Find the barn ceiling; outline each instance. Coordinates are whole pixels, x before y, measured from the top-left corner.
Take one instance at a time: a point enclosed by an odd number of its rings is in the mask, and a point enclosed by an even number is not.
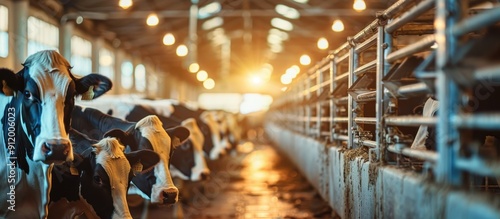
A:
[[[375,19],[375,13],[393,4],[394,0],[365,0],[367,9],[361,12],[353,10],[353,0],[309,0],[303,3],[292,0],[218,0],[222,10],[206,18],[197,18],[196,26],[197,44],[196,61],[226,92],[252,92],[250,88],[246,90],[237,85],[243,83],[235,78],[244,78],[249,72],[260,69],[265,62],[274,66],[270,83],[279,84],[280,75],[292,65],[298,65],[300,56],[307,53],[315,64],[328,54],[325,50],[319,50],[316,45],[318,38],[325,37],[330,43],[329,49],[334,49],[346,41],[347,37],[355,34]],[[201,8],[215,1],[213,0],[133,0],[133,4],[128,10],[118,6],[118,0],[58,0],[63,7],[61,17],[73,22],[80,15],[86,20],[92,20],[92,27],[87,32],[106,38],[112,44],[153,63],[165,71],[197,84],[194,74],[188,74],[187,67],[189,58],[176,56],[175,50],[178,44],[189,44],[190,10],[193,2],[198,2],[197,7]],[[282,51],[278,53],[271,52],[267,40],[271,25],[271,19],[278,17],[290,21],[293,25],[293,30],[285,31],[289,37],[282,42]],[[299,19],[288,19],[277,13],[275,9],[279,3],[297,10],[300,14]],[[204,22],[216,16],[224,19],[220,29],[214,32],[214,29],[206,30],[202,28]],[[339,33],[332,31],[331,26],[336,17],[344,22],[345,30]],[[175,37],[177,42],[172,46],[165,46],[162,42],[163,36],[170,31]],[[159,24],[153,27],[146,25],[146,18],[151,13],[156,13],[159,18]]]

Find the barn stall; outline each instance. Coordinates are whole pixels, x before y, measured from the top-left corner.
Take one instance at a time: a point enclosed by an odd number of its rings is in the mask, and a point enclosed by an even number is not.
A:
[[[131,99],[171,99],[208,109],[236,112],[246,116],[239,123],[247,132],[232,155],[208,161],[212,177],[197,183],[175,178],[175,183],[181,193],[181,202],[172,207],[156,206],[137,196],[129,196],[129,204],[133,218],[208,218],[229,217],[252,218],[266,217],[283,218],[500,218],[498,207],[500,149],[496,138],[499,125],[497,99],[500,47],[498,43],[500,14],[497,1],[406,0],[394,1],[366,0],[366,9],[352,7],[363,0],[349,1],[248,1],[99,1],[89,0],[67,1],[18,1],[0,0],[0,66],[17,70],[26,57],[42,49],[57,49],[74,67],[71,71],[80,76],[96,71],[112,79],[115,87],[108,93]],[[281,27],[275,17],[291,22]],[[339,30],[339,19],[345,22],[345,30]]]

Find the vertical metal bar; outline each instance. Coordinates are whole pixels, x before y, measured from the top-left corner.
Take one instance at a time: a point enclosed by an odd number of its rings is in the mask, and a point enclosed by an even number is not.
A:
[[[385,149],[385,145],[382,145],[384,137],[384,124],[382,119],[384,114],[383,110],[384,110],[383,104],[385,103],[384,98],[384,87],[382,81],[384,74],[384,70],[385,58],[384,54],[385,46],[384,41],[385,43],[385,37],[384,26],[379,26],[377,35],[377,55],[376,59],[377,63],[376,76],[376,121],[376,148],[377,160],[381,160],[381,155]]]
[[[349,117],[348,124],[348,148],[355,148],[354,145],[354,132],[357,128],[354,119],[356,116],[354,112],[354,108],[355,110],[357,105],[353,98],[349,93],[348,95],[348,119]],[[348,87],[351,87],[353,83],[354,83],[356,79],[356,74],[355,76],[354,72],[357,66],[358,60],[358,55],[353,47],[351,47],[349,51],[349,68],[348,83]]]
[[[198,11],[198,0],[191,0],[192,5],[191,3],[189,18],[188,48],[189,52],[188,54],[186,66],[188,66],[192,63],[197,63],[197,42],[198,38],[197,33]]]
[[[324,89],[322,85],[323,79],[324,81],[323,72],[321,71],[321,67],[318,67],[317,71],[316,71],[318,75],[317,76],[316,80],[317,82],[318,88],[316,92],[317,97],[319,97],[323,90]],[[317,129],[317,133],[318,138],[321,138],[321,119],[322,109],[321,105],[322,105],[321,101],[317,101],[316,105],[317,107]]]
[[[438,182],[447,183],[454,185],[459,185],[461,181],[461,174],[456,164],[456,160],[458,157],[459,138],[457,130],[451,126],[451,117],[458,112],[455,105],[458,101],[457,96],[457,88],[452,79],[446,75],[445,70],[446,65],[453,54],[456,47],[456,40],[451,33],[450,29],[457,20],[458,13],[455,0],[437,0],[436,7],[436,16],[435,20],[436,36],[436,41],[438,45],[436,60],[437,72],[436,85],[438,99],[440,102],[440,108],[437,113],[438,121],[436,128],[437,133],[436,138],[437,146],[439,157],[435,171],[436,178]]]
[[[336,56],[332,54],[330,55],[334,57],[331,57],[329,65],[330,65],[330,69],[329,71],[331,82],[329,88],[330,86],[330,95],[334,91],[336,82],[335,83],[334,79],[336,76],[336,71],[337,73],[336,66]],[[333,118],[334,120],[336,113],[335,115],[336,110],[335,99],[332,97],[329,102],[330,108],[330,116],[329,120],[330,122],[329,129],[331,133],[330,134],[330,138],[332,141],[333,143],[333,138],[334,134],[333,132],[335,123],[333,122]]]
[[[305,135],[309,136],[310,132],[311,116],[311,107],[310,103],[305,105],[306,109],[306,116],[307,118],[305,124]],[[304,89],[306,92],[306,101],[310,99],[311,95],[310,90],[311,86],[311,82],[310,78],[306,75],[305,80],[305,89]]]

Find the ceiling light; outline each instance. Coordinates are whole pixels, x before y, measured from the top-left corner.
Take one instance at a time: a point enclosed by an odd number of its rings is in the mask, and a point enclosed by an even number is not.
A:
[[[366,9],[366,5],[364,1],[365,0],[354,0],[353,9],[357,11],[362,11]]]
[[[119,2],[119,6],[124,9],[127,9],[133,5],[133,1],[131,0],[120,0]]]
[[[76,18],[76,22],[77,24],[81,24],[83,21],[85,19],[81,16],[79,16]]]
[[[318,40],[317,45],[317,47],[322,50],[326,50],[329,46],[329,44],[327,40],[325,39],[327,38],[322,37]]]
[[[304,4],[308,3],[308,0],[293,0],[296,2]]]
[[[163,40],[163,44],[169,46],[174,44],[175,42],[175,38],[173,34],[172,33],[168,33],[164,35]]]
[[[215,83],[213,79],[209,78],[207,79],[203,82],[203,84],[204,88],[209,90],[214,88],[215,87]]]
[[[283,74],[280,79],[281,83],[285,85],[290,84],[292,82],[292,78],[288,75],[287,74]]]
[[[269,35],[274,34],[272,35],[276,35],[280,37],[282,41],[288,40],[289,36],[288,33],[275,28],[271,28],[269,31]]]
[[[209,17],[216,13],[218,13],[221,9],[221,5],[219,2],[215,1],[215,2],[210,3],[203,7],[199,8],[198,13],[198,18],[200,19],[204,19]]]
[[[199,72],[197,71],[201,68],[200,67],[198,63],[191,63],[188,68],[191,73],[194,73]]]
[[[188,48],[184,45],[182,44],[178,46],[176,50],[176,54],[181,57],[186,56],[188,53]]]
[[[305,54],[301,56],[300,59],[300,64],[303,65],[309,65],[311,62],[311,58],[307,55]]]
[[[252,84],[257,85],[262,85],[264,82],[262,78],[258,75],[256,74],[254,74],[250,76],[250,79],[249,79]]]
[[[198,81],[205,81],[208,77],[208,73],[206,71],[202,70],[198,72],[196,76]]]
[[[213,29],[220,26],[224,23],[223,19],[220,17],[215,17],[205,21],[202,25],[202,29],[204,30],[208,30]]]
[[[154,26],[158,25],[159,21],[159,20],[158,16],[154,13],[150,14],[147,18],[147,21],[146,22],[148,26]]]
[[[331,28],[332,28],[332,30],[336,32],[340,32],[344,30],[344,26],[343,22],[339,19],[338,19],[334,20],[334,21]]]
[[[275,11],[279,14],[287,18],[292,19],[297,19],[300,17],[300,13],[295,8],[289,7],[285,5],[281,4],[277,4],[275,8]]]
[[[292,31],[293,29],[293,24],[290,22],[286,20],[279,18],[273,18],[271,21],[271,25],[274,27],[278,28],[282,30],[288,31]]]

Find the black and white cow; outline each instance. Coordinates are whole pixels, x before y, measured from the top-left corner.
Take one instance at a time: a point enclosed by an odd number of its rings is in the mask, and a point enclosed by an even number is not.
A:
[[[151,170],[160,160],[159,155],[151,150],[140,150],[127,153],[123,153],[124,147],[115,137],[107,137],[99,141],[88,138],[87,136],[72,129],[70,132],[70,137],[75,153],[75,161],[54,166],[52,179],[54,187],[51,192],[51,201],[49,219],[54,218],[74,218],[78,215],[84,215],[87,217],[94,217],[93,212],[99,217],[103,219],[120,218],[132,218],[128,206],[126,198],[128,186],[130,181],[135,174]],[[138,167],[140,170],[135,170],[131,167]],[[126,135],[123,133],[118,135],[121,136]],[[90,207],[84,204],[89,203]],[[79,202],[81,207],[77,207]]]
[[[128,100],[124,98],[116,98],[107,96],[101,101],[89,101],[82,103],[86,106],[94,108],[118,118],[133,122],[138,121],[142,118],[149,115],[156,115],[161,120],[163,127],[167,129],[172,127],[181,126],[186,127],[190,132],[189,139],[179,147],[175,149],[174,156],[171,160],[171,171],[172,177],[177,177],[181,179],[195,181],[204,179],[208,176],[209,172],[203,153],[204,146],[214,144],[207,144],[203,135],[196,121],[192,118],[181,120],[161,115],[169,112],[169,110],[164,110],[169,106],[161,107],[165,112],[151,111],[153,110],[143,105],[150,105],[144,100]],[[187,170],[187,166],[185,162],[190,162],[194,159],[194,165],[191,169]]]
[[[24,68],[16,74],[9,69],[0,69],[1,92],[0,99],[0,108],[3,112],[2,121],[0,153],[2,157],[0,171],[0,197],[2,201],[0,205],[0,218],[46,218],[48,213],[49,194],[51,187],[51,171],[53,163],[73,160],[72,147],[68,135],[75,96],[85,94],[86,97],[91,99],[100,96],[110,89],[112,85],[110,80],[103,76],[95,74],[91,74],[81,78],[77,78],[71,74],[69,62],[56,51],[47,50],[38,52],[28,57],[23,64]]]
[[[178,190],[173,183],[169,167],[174,147],[179,145],[189,137],[189,131],[183,127],[176,127],[171,129],[169,134],[163,127],[157,116],[148,116],[142,119],[138,122],[129,122],[108,115],[92,108],[83,108],[77,105],[73,111],[73,118],[72,127],[77,130],[94,138],[93,136],[113,135],[116,129],[123,130],[125,134],[119,140],[131,151],[135,151],[141,149],[150,149],[156,152],[160,155],[160,162],[155,166],[154,170],[147,173],[138,175],[132,179],[132,184],[129,190],[129,194],[138,194],[156,204],[172,204],[178,201]]]

